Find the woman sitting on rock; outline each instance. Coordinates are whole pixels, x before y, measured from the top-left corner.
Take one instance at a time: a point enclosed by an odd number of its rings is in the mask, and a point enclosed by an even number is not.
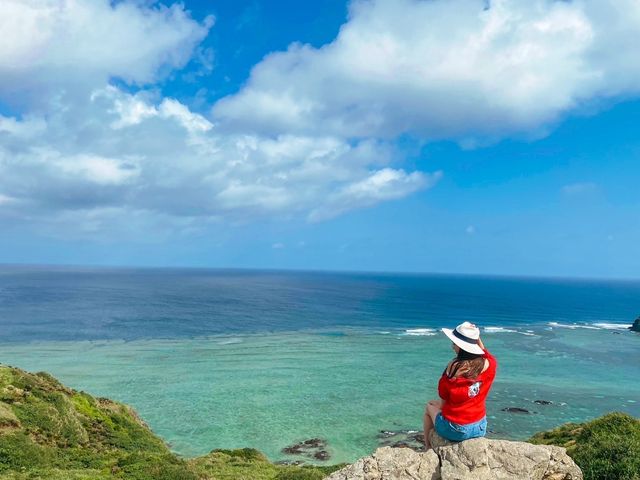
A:
[[[424,416],[424,431],[425,449],[431,449],[429,435],[435,425],[435,430],[441,437],[453,441],[460,441],[485,435],[487,426],[485,401],[496,374],[497,360],[485,349],[478,327],[466,321],[453,330],[442,328],[443,333],[453,342],[452,347],[457,356],[448,364],[439,381],[438,390],[441,400],[432,400],[428,402]]]

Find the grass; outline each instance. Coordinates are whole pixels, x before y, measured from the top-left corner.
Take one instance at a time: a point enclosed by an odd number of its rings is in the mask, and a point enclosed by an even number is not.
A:
[[[567,452],[574,460],[583,472],[585,480],[640,480],[640,420],[626,414],[617,412],[608,414],[593,421],[581,424],[569,423],[550,431],[538,433],[529,440],[533,443],[558,445],[567,448]]]

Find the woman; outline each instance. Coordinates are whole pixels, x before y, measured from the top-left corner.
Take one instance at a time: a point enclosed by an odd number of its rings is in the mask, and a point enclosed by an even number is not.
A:
[[[485,435],[487,426],[485,400],[495,377],[497,361],[484,347],[478,327],[466,321],[453,330],[442,328],[443,333],[451,340],[456,356],[446,367],[438,384],[438,392],[441,399],[428,401],[424,417],[424,431],[425,449],[431,449],[429,438],[430,431],[435,427],[436,432],[442,437],[452,441],[460,441]]]

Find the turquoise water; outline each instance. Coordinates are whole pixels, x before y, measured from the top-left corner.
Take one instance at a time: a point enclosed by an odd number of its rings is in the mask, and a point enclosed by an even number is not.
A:
[[[253,334],[231,334],[192,338],[158,339],[12,342],[0,345],[3,363],[34,371],[45,369],[72,387],[132,404],[148,424],[180,454],[194,457],[215,448],[255,447],[263,451],[273,460],[294,459],[281,453],[281,448],[309,437],[327,438],[333,462],[349,462],[376,449],[379,430],[420,429],[424,402],[436,396],[437,377],[452,354],[449,341],[429,327],[403,328],[341,328]],[[492,327],[482,332],[487,346],[499,359],[499,372],[488,402],[489,427],[497,437],[523,439],[538,431],[569,421],[582,421],[617,409],[640,417],[640,386],[638,382],[640,359],[640,335],[624,330],[625,324],[545,324]],[[535,414],[512,414],[500,410],[510,406],[525,407]],[[533,400],[551,400],[553,405],[536,405]]]
[[[583,421],[616,409],[640,416],[640,336],[625,329],[640,312],[640,282],[467,276],[373,274],[177,269],[109,269],[0,266],[0,362],[33,371],[45,369],[72,387],[132,404],[146,422],[180,454],[193,457],[217,448],[256,447],[275,460],[293,459],[281,453],[283,447],[315,436],[327,439],[333,462],[349,462],[376,449],[380,430],[420,430],[424,403],[436,395],[437,380],[452,354],[449,342],[437,330],[468,320],[482,326],[486,344],[500,360],[498,375],[488,402],[490,428],[496,437],[521,439],[568,421]],[[500,411],[508,406],[526,408],[535,413],[521,416]],[[550,400],[553,405],[536,405],[533,400]]]

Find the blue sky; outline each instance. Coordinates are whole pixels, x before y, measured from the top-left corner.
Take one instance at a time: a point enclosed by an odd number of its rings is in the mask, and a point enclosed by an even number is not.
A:
[[[637,277],[640,270],[640,136],[640,63],[627,53],[640,37],[640,4],[629,0],[607,9],[605,1],[514,1],[438,0],[315,1],[190,1],[176,5],[144,1],[31,2],[0,0],[1,26],[11,40],[0,51],[0,263],[33,263],[314,269],[616,277]],[[28,21],[37,34],[11,27]]]

